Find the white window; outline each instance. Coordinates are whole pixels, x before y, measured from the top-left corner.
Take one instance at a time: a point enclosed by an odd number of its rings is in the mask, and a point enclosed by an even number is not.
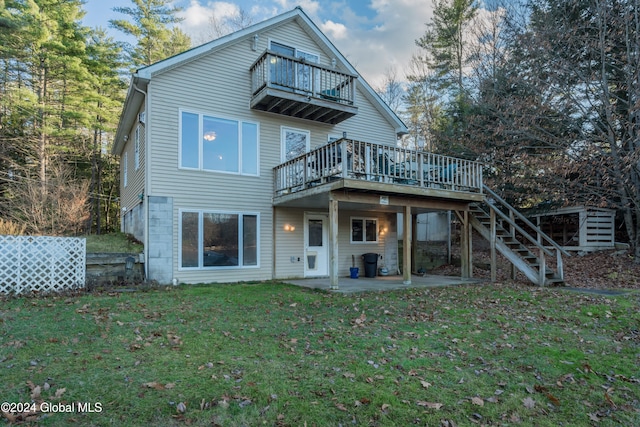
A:
[[[196,210],[190,211],[180,211],[180,269],[210,269],[233,268],[246,268],[259,266],[259,213],[234,213]]]
[[[233,173],[258,176],[258,137],[259,131],[257,123],[238,121],[201,114],[182,111],[180,115],[180,167],[184,168]]]
[[[283,127],[281,129],[282,151],[281,158],[283,162],[299,156],[309,151],[310,147],[310,131],[284,127]]]
[[[136,172],[139,168],[140,164],[140,125],[138,125],[135,130],[134,139],[134,162]]]
[[[374,243],[378,241],[378,223],[377,218],[371,218],[351,217],[351,237],[350,239],[351,243]]]
[[[123,176],[123,187],[127,187],[128,179],[128,154],[126,151],[123,155],[122,160],[123,166],[122,164]]]

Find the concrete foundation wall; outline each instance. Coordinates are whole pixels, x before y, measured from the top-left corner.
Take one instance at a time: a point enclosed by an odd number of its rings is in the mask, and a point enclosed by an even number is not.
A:
[[[144,210],[142,204],[138,204],[125,213],[123,217],[122,231],[129,234],[133,235],[136,239],[140,241],[144,241]]]
[[[148,269],[149,275],[148,279],[158,282],[158,284],[170,284],[173,278],[173,198],[169,197],[150,196],[148,199],[149,207],[149,232],[148,247],[144,249],[148,254]]]

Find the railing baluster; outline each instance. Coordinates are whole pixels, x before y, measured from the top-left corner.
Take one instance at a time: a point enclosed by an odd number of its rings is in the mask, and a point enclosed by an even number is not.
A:
[[[276,192],[285,190],[296,191],[296,187],[306,188],[312,181],[327,182],[329,177],[339,174],[342,178],[352,178],[426,187],[430,184],[439,184],[439,188],[457,191],[483,192],[482,183],[482,165],[477,162],[384,144],[367,142],[343,138],[315,149],[297,158],[290,160],[275,168],[278,172],[274,175]]]

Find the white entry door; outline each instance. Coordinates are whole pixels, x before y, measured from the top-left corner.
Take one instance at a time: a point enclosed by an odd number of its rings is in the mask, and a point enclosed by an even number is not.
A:
[[[305,225],[304,229],[305,249],[305,258],[304,256],[305,268],[304,272],[305,277],[328,276],[328,219],[327,215],[317,214],[305,214]]]

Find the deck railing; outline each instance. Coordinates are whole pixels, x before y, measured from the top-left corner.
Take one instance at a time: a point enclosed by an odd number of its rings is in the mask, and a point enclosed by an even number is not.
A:
[[[289,160],[274,168],[275,194],[280,195],[298,191],[341,178],[373,181],[418,187],[465,192],[481,193],[483,188],[482,177],[482,164],[478,162],[383,144],[365,142],[343,138],[322,146],[300,156]]]
[[[303,59],[280,54],[272,51],[267,50],[250,68],[252,87],[252,95],[255,95],[265,87],[269,87],[304,94],[326,100],[351,105],[355,103],[355,88],[356,76],[346,73],[342,73],[330,68],[321,66]]]

